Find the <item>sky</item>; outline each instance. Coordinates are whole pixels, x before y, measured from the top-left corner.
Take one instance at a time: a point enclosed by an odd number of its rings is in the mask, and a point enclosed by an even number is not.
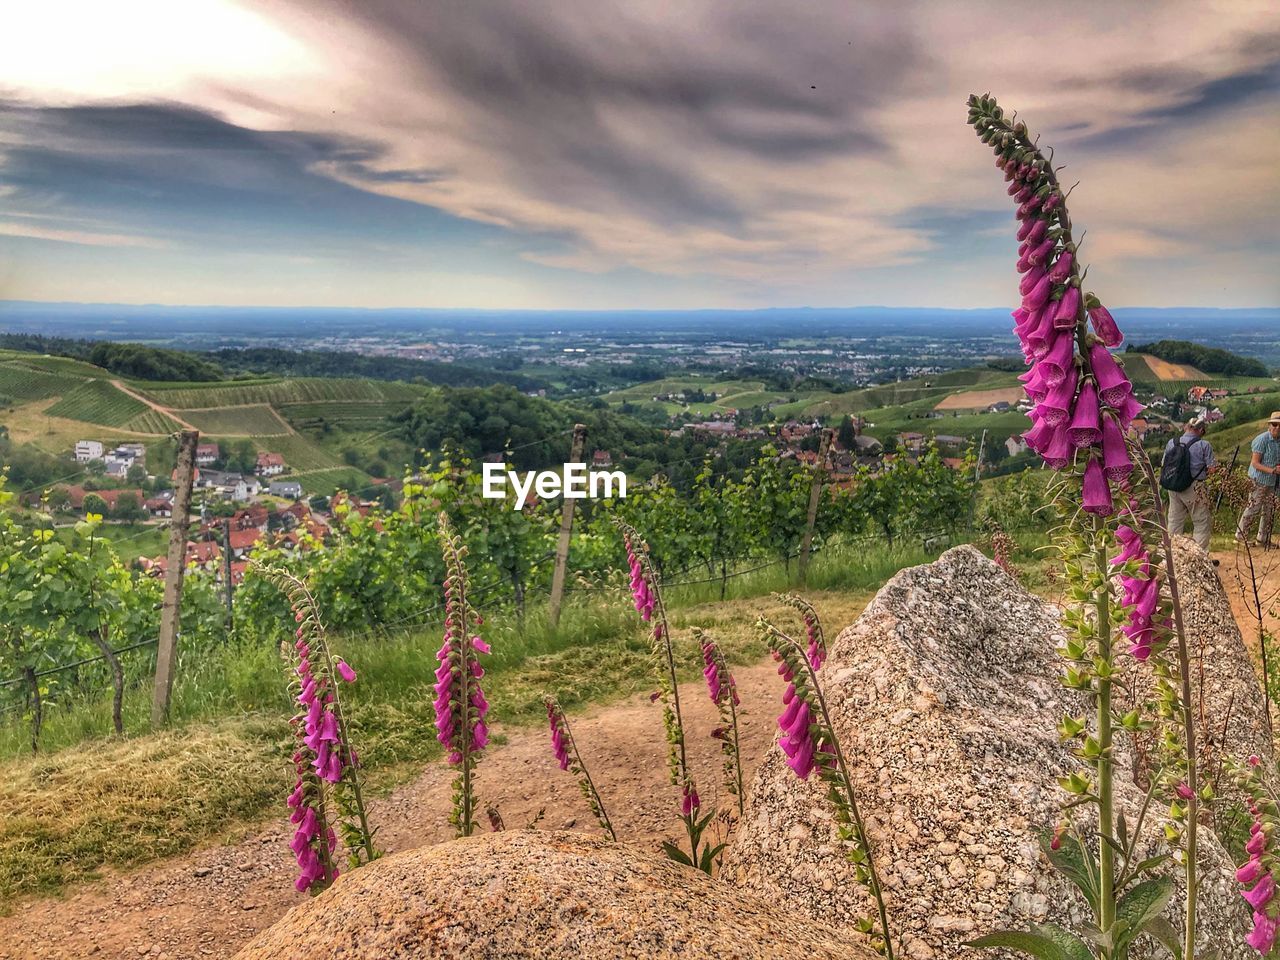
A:
[[[1280,306],[1280,8],[1271,0],[1114,0],[1038,6],[1020,2],[839,2],[529,0],[112,0],[11,0],[0,23],[0,300],[240,305],[590,309],[891,305],[972,308],[1010,304],[1016,296],[1014,219],[1000,173],[966,124],[966,95],[990,91],[1053,147],[1069,197],[1091,288],[1111,306]]]

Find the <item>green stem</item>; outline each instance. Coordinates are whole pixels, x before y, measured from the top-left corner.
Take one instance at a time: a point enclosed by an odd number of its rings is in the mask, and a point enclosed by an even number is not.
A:
[[[744,785],[739,740],[739,734],[735,700],[736,691],[730,686],[727,695],[731,721],[730,725],[733,733],[733,759],[735,770],[739,816],[740,820],[745,816],[745,809]]]
[[[696,792],[688,767],[675,660],[665,606],[657,575],[646,550],[642,561],[654,594],[658,622],[662,631],[663,646],[667,665],[671,691],[682,794],[682,801],[685,790]],[[688,817],[684,817],[691,847],[692,863],[696,867],[699,861],[698,838],[695,826],[698,811],[696,807]],[[639,542],[638,536],[633,536],[633,542]]]
[[[582,760],[573,735],[566,717],[560,712],[560,721],[568,740],[578,767],[581,771],[594,800],[599,819],[613,841],[617,840],[616,834],[607,813],[599,793],[595,787],[586,765]]]
[[[832,746],[860,848],[866,855],[869,889],[876,903],[880,924],[880,930],[884,938],[885,957],[889,960],[894,958],[893,945],[888,922],[888,913],[871,845],[866,833],[863,819],[858,806],[847,764],[839,739],[836,734],[820,683],[807,655],[807,651],[793,638],[770,626],[775,634],[791,645],[808,676],[822,715],[823,724],[830,734]]]
[[[1097,764],[1098,788],[1099,878],[1099,900],[1097,916],[1099,929],[1105,934],[1111,930],[1116,918],[1116,897],[1114,851],[1110,843],[1114,840],[1114,809],[1113,790],[1111,682],[1109,674],[1112,659],[1111,612],[1111,595],[1104,521],[1095,515],[1093,529],[1096,565],[1101,581],[1096,599],[1098,657],[1107,666],[1108,676],[1099,677],[1097,683],[1097,717],[1099,752]],[[1103,948],[1102,959],[1107,960],[1113,956],[1109,949]]]

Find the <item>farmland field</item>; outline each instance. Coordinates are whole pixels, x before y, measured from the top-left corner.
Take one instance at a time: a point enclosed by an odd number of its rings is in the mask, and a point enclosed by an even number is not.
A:
[[[49,373],[29,367],[22,363],[6,361],[0,364],[0,393],[19,401],[41,400],[55,397],[74,388],[79,383],[77,379]]]
[[[941,411],[962,410],[982,410],[994,403],[1003,401],[1015,405],[1023,396],[1023,390],[1018,387],[1009,387],[988,390],[972,391],[951,394],[937,403],[934,408]]]
[[[252,404],[241,406],[218,407],[206,409],[183,409],[182,417],[206,435],[227,437],[234,436],[269,436],[289,433],[289,428],[272,407],[265,404]]]
[[[384,420],[401,412],[409,405],[407,401],[397,400],[373,400],[369,401],[313,401],[283,404],[278,405],[278,412],[291,422],[298,423],[323,420],[333,424],[357,422],[366,424],[370,421]]]
[[[260,450],[281,453],[286,463],[295,473],[333,468],[340,465],[340,460],[333,454],[304,437],[294,434],[258,437],[253,438],[254,445]],[[311,488],[305,482],[303,487]]]
[[[105,380],[87,380],[67,393],[47,410],[48,414],[106,426],[124,428],[126,424],[144,414],[153,413],[145,404],[121,391]]]
[[[369,475],[354,467],[345,466],[290,475],[291,479],[301,480],[304,489],[309,496],[328,496],[339,490],[346,490],[357,496],[367,497],[377,490],[377,485],[372,484]]]
[[[142,413],[131,419],[124,425],[124,429],[139,433],[162,434],[167,434],[175,432],[181,429],[181,425],[175,420],[160,411],[147,409]]]
[[[1207,375],[1196,368],[1186,364],[1175,364],[1150,355],[1139,355],[1134,359],[1141,359],[1159,380],[1177,380],[1206,379]]]
[[[703,416],[726,410],[768,405],[785,401],[789,394],[769,390],[762,381],[734,380],[715,380],[693,376],[666,378],[639,384],[604,395],[604,401],[616,405],[627,403],[642,406],[659,407],[671,415],[684,412],[697,416]],[[655,401],[654,397],[701,389],[706,394],[716,393],[716,399],[702,402]]]
[[[349,379],[299,378],[232,382],[215,382],[199,386],[188,384],[173,385],[135,384],[135,388],[163,405],[177,409],[240,406],[252,404],[269,404],[274,405],[312,401],[376,401],[403,400],[407,403],[426,392],[424,388],[402,383]]]

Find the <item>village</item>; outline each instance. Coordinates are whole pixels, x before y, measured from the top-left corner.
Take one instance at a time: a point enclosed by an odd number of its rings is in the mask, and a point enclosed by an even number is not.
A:
[[[291,468],[280,453],[260,450],[236,459],[216,441],[205,441],[196,446],[192,509],[200,516],[186,545],[186,564],[234,584],[242,579],[249,555],[258,544],[269,541],[286,550],[302,549],[329,536],[337,503],[366,515],[376,502],[342,494],[308,499],[302,480],[290,477]],[[965,435],[937,432],[936,427],[957,412],[933,409],[919,415],[930,427],[884,431],[858,413],[843,417],[831,436],[824,467],[833,486],[849,486],[861,470],[877,471],[901,457],[915,460],[932,446],[950,468],[990,471],[1000,462],[1015,466],[1028,451],[1020,433]],[[79,483],[53,486],[46,495],[45,506],[57,516],[95,514],[113,522],[162,527],[173,515],[172,477],[148,471],[145,445],[129,441],[112,447],[96,439],[77,440],[70,454],[87,476]],[[672,427],[671,434],[696,437],[721,454],[732,441],[774,444],[779,456],[811,469],[819,466],[823,422],[791,419],[779,425],[744,424],[736,409],[725,409]],[[1147,410],[1132,423],[1140,438],[1174,434],[1181,419],[1195,411],[1213,424],[1224,414],[1212,404],[1229,396],[1228,390],[1192,385],[1182,401],[1154,394],[1146,398]],[[997,400],[969,414],[1025,413],[1026,401]],[[596,448],[587,459],[588,468],[607,471],[620,459],[610,451]],[[135,562],[146,575],[163,576],[166,558],[140,556]],[[379,481],[384,495],[396,496],[400,481]],[[531,491],[524,509],[538,508],[542,500]],[[502,462],[501,453],[485,455],[487,463]]]

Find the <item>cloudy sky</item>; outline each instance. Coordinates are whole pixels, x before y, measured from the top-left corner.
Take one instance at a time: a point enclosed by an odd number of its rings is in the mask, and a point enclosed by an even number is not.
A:
[[[1074,221],[1085,228],[1090,286],[1113,305],[1275,306],[1280,303],[1280,15],[1273,0],[1115,0],[1049,5],[995,2],[684,0],[668,4],[595,0],[181,0],[14,0],[0,16],[0,299],[149,303],[567,308],[907,305],[986,307],[1008,303],[1014,293],[1012,216],[999,173],[965,124],[965,95],[990,90],[1025,119],[1066,165]]]

